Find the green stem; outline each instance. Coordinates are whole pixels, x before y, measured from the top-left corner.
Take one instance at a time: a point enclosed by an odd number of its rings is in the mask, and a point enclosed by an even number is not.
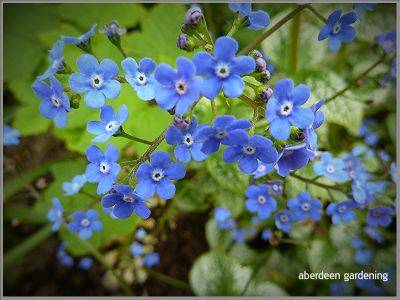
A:
[[[146,268],[148,275],[160,281],[179,288],[189,291],[191,291],[190,285],[187,283],[178,279],[171,277],[162,273],[156,271],[152,269]]]
[[[291,64],[290,65],[292,73],[296,73],[297,69],[298,53],[299,41],[300,33],[301,15],[296,15],[293,20],[291,34],[291,61],[290,59]]]
[[[315,9],[311,4],[306,4],[306,8],[311,11],[314,15],[318,17],[322,22],[327,23],[327,19],[323,16],[316,10]]]
[[[119,50],[125,59],[127,57],[127,55],[120,44],[119,42],[119,44],[115,44],[118,50]]]
[[[312,184],[318,186],[322,188],[334,190],[342,192],[342,193],[346,194],[343,190],[338,187],[326,184],[316,181],[315,180],[306,178],[301,176],[294,173],[292,173],[289,175],[304,182]]]
[[[231,36],[231,37],[239,30],[242,25],[244,21],[244,19],[239,17],[240,16],[236,16],[236,17],[233,22],[232,26],[227,34],[227,36]]]
[[[216,106],[215,104],[215,100],[210,100],[211,105],[211,109],[214,117],[217,116]]]
[[[254,279],[258,272],[269,257],[271,253],[272,252],[266,252],[263,257],[261,257],[259,261],[255,267],[250,277],[247,281],[240,295],[241,296],[243,296],[247,291],[252,280]]]
[[[304,5],[298,5],[296,8],[287,15],[280,20],[272,27],[267,31],[266,31],[260,35],[251,43],[246,47],[239,52],[238,55],[244,55],[248,53],[252,50],[256,48],[262,41],[271,35],[291,19],[304,9],[307,7]]]
[[[152,145],[152,142],[150,141],[145,140],[131,135],[125,132],[121,126],[120,130],[115,136],[123,137],[131,140],[134,141],[149,145]]]
[[[327,98],[325,102],[325,104],[326,104],[332,101],[336,98],[342,95],[347,91],[357,84],[357,83],[361,78],[365,76],[380,64],[385,60],[386,56],[386,54],[383,54],[379,59],[368,68],[359,75],[354,79],[344,88],[336,93],[330,97]]]

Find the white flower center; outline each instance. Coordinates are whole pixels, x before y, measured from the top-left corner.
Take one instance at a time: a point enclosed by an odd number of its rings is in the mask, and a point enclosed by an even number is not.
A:
[[[280,189],[280,188],[277,184],[273,184],[272,189],[275,191],[279,191]]]
[[[260,195],[259,195],[257,200],[259,200],[257,201],[261,204],[264,204],[266,202],[266,198],[264,196]]]
[[[280,114],[284,116],[288,116],[292,111],[293,110],[293,106],[292,102],[287,101],[283,103],[280,108]]]
[[[221,139],[227,136],[227,132],[225,131],[218,131],[215,136],[219,139]]]
[[[115,121],[114,120],[109,122],[108,122],[106,126],[105,125],[105,130],[109,132],[111,132],[118,128],[119,126],[119,124]]]
[[[258,167],[258,171],[261,172],[262,172],[266,169],[265,165],[259,165]]]
[[[123,197],[123,201],[130,203],[133,203],[134,202],[134,198],[130,195],[124,195]]]
[[[164,177],[164,173],[163,170],[159,169],[155,169],[152,174],[152,179],[155,181],[159,181]]]
[[[229,76],[230,72],[228,65],[222,63],[217,65],[216,70],[215,72],[217,76],[221,78],[225,78]]]
[[[91,79],[92,79],[92,86],[96,88],[101,88],[103,83],[103,82],[102,78],[98,75],[93,75]]]
[[[188,135],[185,135],[183,139],[183,143],[188,147],[190,147],[194,142],[193,138],[191,134],[186,134]]]
[[[341,25],[339,23],[335,23],[332,30],[333,34],[335,34],[339,33],[339,32],[341,29]]]
[[[280,219],[281,222],[287,222],[288,221],[288,217],[286,215],[282,214],[279,219]]]
[[[139,85],[143,85],[147,83],[147,78],[145,74],[140,72],[138,72],[136,76],[136,80]]]
[[[335,168],[332,164],[328,164],[326,168],[326,171],[330,174],[334,173],[335,172]]]
[[[81,222],[81,225],[84,227],[88,227],[90,225],[90,221],[89,220],[85,218],[85,220],[84,218]]]
[[[341,213],[345,212],[346,208],[345,206],[341,206],[338,208],[338,212]]]
[[[251,155],[255,153],[256,149],[254,147],[250,146],[246,146],[244,147],[243,148],[243,152],[247,155]]]
[[[61,102],[59,98],[57,96],[53,95],[51,98],[51,101],[54,106],[58,108],[61,106]]]
[[[105,162],[101,162],[99,168],[101,173],[108,173],[110,169],[110,165]]]
[[[311,207],[309,203],[304,203],[301,205],[301,209],[304,211],[309,211]]]
[[[181,80],[180,80],[175,83],[175,89],[179,95],[183,95],[187,93],[188,89],[188,87],[187,83]]]

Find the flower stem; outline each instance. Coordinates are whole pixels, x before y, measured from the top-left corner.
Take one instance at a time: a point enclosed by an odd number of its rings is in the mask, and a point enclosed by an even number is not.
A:
[[[322,183],[313,179],[309,179],[301,176],[294,173],[292,173],[289,175],[295,178],[304,182],[318,186],[322,188],[339,191],[345,194],[346,194],[341,188],[334,186]]]
[[[313,14],[319,18],[322,22],[327,23],[327,19],[323,16],[310,4],[305,4],[306,8],[310,10]]]
[[[386,54],[383,54],[379,59],[368,68],[364,71],[358,76],[351,81],[346,87],[339,91],[337,93],[326,99],[325,104],[329,103],[330,102],[336,98],[340,96],[350,89],[355,86],[360,79],[365,76],[380,64],[385,60],[386,56]]]
[[[290,60],[291,72],[295,74],[297,70],[298,54],[299,41],[300,35],[301,15],[296,15],[293,20],[291,34],[291,58]]]
[[[120,44],[120,43],[116,44],[115,44],[117,48],[123,56],[125,59],[127,56],[127,55]]]
[[[217,115],[216,107],[215,102],[215,100],[210,100],[212,113],[214,117]]]
[[[160,281],[173,286],[189,291],[191,291],[190,285],[189,284],[185,282],[167,275],[154,270],[149,268],[146,268],[148,275]]]
[[[272,252],[271,250],[270,252],[264,253],[263,257],[262,255],[259,261],[256,265],[251,275],[247,281],[240,295],[241,296],[243,296],[246,292],[252,280],[254,279],[258,272],[267,260]]]
[[[145,140],[131,135],[125,132],[121,126],[120,131],[114,136],[118,136],[122,137],[135,141],[145,144],[152,145],[152,142],[150,141]]]
[[[256,48],[261,42],[272,34],[276,31],[291,19],[304,9],[307,7],[304,5],[299,5],[287,15],[280,20],[272,27],[267,31],[266,31],[260,35],[250,44],[239,52],[238,55],[244,55],[248,53],[252,50]]]

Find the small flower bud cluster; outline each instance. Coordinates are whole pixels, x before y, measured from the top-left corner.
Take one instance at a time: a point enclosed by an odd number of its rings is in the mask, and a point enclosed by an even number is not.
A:
[[[199,47],[201,43],[195,35],[200,29],[204,16],[201,9],[195,6],[189,9],[185,14],[184,21],[181,26],[181,33],[178,37],[176,43],[177,47],[185,51],[190,52]]]

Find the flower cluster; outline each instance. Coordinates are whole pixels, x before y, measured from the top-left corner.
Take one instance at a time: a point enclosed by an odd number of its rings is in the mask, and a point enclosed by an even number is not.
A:
[[[140,228],[136,230],[135,236],[138,241],[133,242],[130,247],[130,251],[132,256],[138,258],[141,262],[143,264],[147,267],[150,268],[158,264],[160,259],[160,257],[159,253],[150,251],[151,245],[144,245],[141,243],[145,242],[146,233],[144,229]]]

